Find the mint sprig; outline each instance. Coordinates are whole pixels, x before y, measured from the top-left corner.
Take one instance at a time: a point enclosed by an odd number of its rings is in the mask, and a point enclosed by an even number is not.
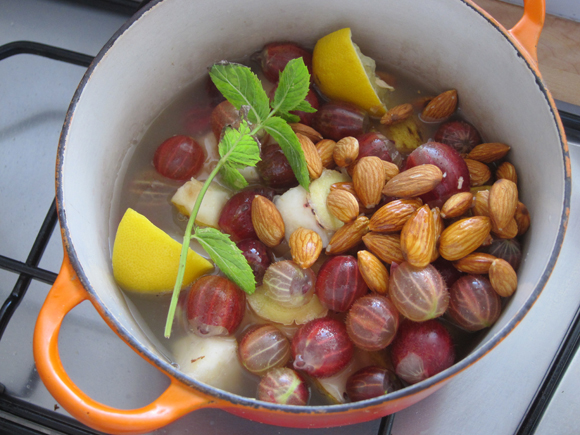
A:
[[[204,196],[212,181],[220,173],[223,182],[237,190],[246,186],[247,182],[238,170],[248,166],[255,166],[260,159],[260,150],[255,136],[262,128],[277,141],[288,159],[299,183],[308,191],[309,179],[305,157],[297,137],[285,119],[296,121],[296,116],[288,112],[295,110],[310,112],[315,111],[305,99],[309,89],[310,76],[303,60],[299,58],[290,61],[280,75],[280,81],[271,105],[258,77],[247,67],[236,63],[221,62],[213,66],[209,74],[217,88],[236,109],[241,110],[248,116],[243,116],[238,128],[227,127],[218,146],[220,159],[201,188],[189,218],[183,241],[177,278],[174,287],[164,333],[166,338],[170,337],[175,312],[183,280],[190,240],[197,240],[225,275],[247,293],[251,294],[255,291],[256,283],[252,270],[242,253],[228,235],[212,228],[203,228],[195,226],[195,220]]]
[[[255,290],[256,282],[251,269],[247,272],[249,265],[242,252],[229,237],[229,236],[214,228],[197,228],[192,238],[198,241],[222,271],[243,290],[248,294],[252,294]]]

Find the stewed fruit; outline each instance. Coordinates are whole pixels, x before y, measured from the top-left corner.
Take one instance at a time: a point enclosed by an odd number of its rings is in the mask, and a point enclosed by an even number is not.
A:
[[[264,374],[271,369],[285,366],[290,358],[290,343],[284,334],[277,327],[270,325],[253,326],[246,332],[239,342],[238,353],[241,362],[246,369],[253,373],[260,375]]]
[[[327,317],[314,320],[302,326],[296,333],[292,341],[292,355],[294,360],[293,365],[294,369],[302,371],[313,377],[328,377],[337,373],[347,365],[353,356],[354,346],[348,336],[345,325],[341,322]]]
[[[322,304],[331,310],[341,312],[345,312],[351,307],[355,300],[367,292],[368,288],[358,268],[358,262],[355,257],[348,255],[342,255],[329,258],[320,268],[316,282],[316,293]]]
[[[376,156],[388,162],[393,162],[401,169],[403,161],[403,156],[396,148],[393,142],[388,139],[387,137],[380,133],[372,131],[356,137],[359,143],[359,150],[358,159],[369,156]]]
[[[498,238],[493,240],[491,244],[483,249],[487,253],[499,258],[506,260],[516,272],[519,267],[522,256],[521,246],[517,239],[508,239]]]
[[[396,337],[391,346],[391,356],[395,371],[398,377],[409,384],[414,384],[430,377],[448,368],[454,363],[455,355],[453,343],[450,335],[443,325],[436,320],[431,320],[421,323],[407,321],[402,324]]]
[[[258,386],[257,393],[257,398],[262,401],[284,405],[289,405],[302,406],[307,404],[310,395],[308,386],[302,377],[292,369],[284,367],[270,370],[266,374],[261,380]]]
[[[376,366],[367,366],[357,371],[348,378],[346,385],[346,391],[348,398],[351,402],[355,402],[369,399],[381,396],[392,392],[402,388],[401,382],[391,370]]]
[[[154,155],[153,161],[156,171],[165,177],[176,180],[187,180],[194,176],[200,171],[205,159],[205,155],[203,150],[199,143],[189,136],[181,135],[176,135],[164,141],[157,149]]]
[[[260,59],[262,70],[267,79],[273,83],[277,83],[279,79],[279,74],[286,66],[291,59],[302,58],[310,72],[312,69],[312,56],[311,52],[293,43],[283,42],[276,42],[265,45],[258,56]]]
[[[440,142],[450,146],[461,154],[467,154],[477,145],[482,143],[481,137],[478,131],[470,124],[464,121],[450,121],[441,125],[435,133],[434,138],[435,142]]]
[[[271,188],[290,188],[298,185],[298,182],[287,158],[284,154],[280,146],[276,144],[271,144],[262,148],[261,157],[261,161],[257,163],[256,167],[259,174],[264,183]]]
[[[361,135],[367,131],[370,125],[369,116],[364,110],[350,103],[338,102],[331,102],[323,104],[317,112],[312,126],[325,138],[337,141],[345,137]]]
[[[311,299],[314,293],[314,286],[316,279],[314,272],[309,268],[303,269],[291,260],[285,260],[274,263],[269,267],[264,276],[263,284],[265,291],[265,295],[272,299],[282,306],[291,307],[299,307],[308,303]]]
[[[256,282],[257,285],[261,285],[263,280],[264,275],[271,263],[270,255],[267,247],[261,242],[255,239],[245,239],[236,244],[248,262],[253,271]]]
[[[376,351],[384,348],[390,344],[394,338],[398,328],[399,320],[399,314],[392,302],[387,297],[375,294],[371,294],[362,297],[356,300],[348,313],[346,320],[347,333],[353,342],[358,348],[369,351]]]
[[[450,289],[450,301],[447,314],[457,325],[469,331],[477,331],[493,325],[498,318],[501,312],[501,300],[499,296],[492,287],[488,279],[482,276],[474,275],[467,275],[458,279]]]
[[[449,300],[449,294],[445,282],[437,269],[430,264],[422,268],[416,268],[405,261],[396,267],[391,267],[391,276],[389,282],[389,294],[391,299],[400,313],[410,320],[420,322],[435,318],[444,314],[448,306]]]
[[[246,303],[246,297],[244,292],[230,280],[216,275],[202,277],[195,282],[188,294],[185,303],[185,310],[190,330],[200,336],[230,335],[237,329],[243,319]]]

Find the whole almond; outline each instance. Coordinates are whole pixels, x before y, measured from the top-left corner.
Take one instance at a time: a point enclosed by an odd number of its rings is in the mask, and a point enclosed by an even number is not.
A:
[[[391,125],[404,120],[413,114],[413,107],[410,103],[406,103],[401,105],[396,106],[388,110],[383,116],[380,121],[381,124],[386,125]]]
[[[336,145],[333,152],[333,158],[336,164],[341,167],[346,167],[355,161],[358,156],[359,152],[359,144],[357,139],[349,136],[339,140]]]
[[[370,217],[369,227],[370,231],[379,232],[393,232],[402,230],[403,227],[409,218],[416,210],[422,206],[422,202],[417,199],[412,199],[402,199],[391,201],[380,208]]]
[[[507,226],[501,229],[495,227],[492,220],[492,233],[496,236],[500,238],[507,239],[512,239],[518,235],[518,226],[514,216],[510,221]]]
[[[352,182],[339,182],[337,183],[333,183],[330,188],[330,191],[337,190],[343,190],[348,192],[352,194],[357,200],[359,204],[359,213],[368,213],[373,210],[365,208],[357,194],[355,190]]]
[[[302,149],[305,157],[310,178],[313,180],[319,178],[322,173],[323,167],[321,158],[314,144],[308,137],[298,133],[296,135],[299,140]]]
[[[331,190],[327,197],[326,205],[331,214],[343,222],[347,223],[353,221],[359,214],[359,204],[357,198],[349,192],[344,190]]]
[[[332,169],[336,166],[333,157],[333,152],[336,145],[335,141],[328,139],[323,139],[316,143],[316,147],[321,159],[323,166],[328,169]]]
[[[494,239],[494,238],[490,233],[484,240],[481,245],[482,247],[486,247],[491,245],[493,243]]]
[[[517,235],[522,235],[526,233],[529,228],[531,220],[529,212],[526,206],[522,203],[518,201],[518,203],[514,217],[516,221],[518,227],[518,231]]]
[[[426,164],[413,167],[400,173],[388,181],[382,192],[385,196],[404,197],[412,197],[421,195],[430,191],[434,188],[441,182],[443,174],[437,166],[430,164]]]
[[[301,227],[294,231],[290,237],[289,241],[290,251],[294,262],[304,269],[311,267],[317,260],[322,250],[322,240],[319,234],[314,231],[307,229]]]
[[[346,182],[339,182],[331,184],[330,189],[330,191],[339,190],[343,190],[351,193],[356,196],[356,192],[355,192],[353,183],[348,181]]]
[[[473,206],[473,214],[477,216],[485,216],[489,217],[489,190],[481,190],[483,191],[478,191],[475,195]]]
[[[471,274],[487,274],[492,263],[496,258],[495,256],[486,253],[474,252],[454,262],[453,261],[453,266],[460,271]]]
[[[449,90],[444,92],[431,100],[423,110],[421,114],[422,120],[428,122],[442,121],[452,115],[456,111],[458,99],[456,90]]]
[[[430,101],[432,101],[435,97],[431,95],[426,96],[420,97],[412,101],[411,103],[415,110],[422,111]]]
[[[433,216],[428,205],[424,205],[417,210],[407,221],[402,229],[400,239],[403,256],[407,262],[416,267],[425,267],[430,263],[435,243],[435,233]]]
[[[281,215],[272,201],[260,195],[256,195],[252,202],[251,209],[251,220],[259,239],[268,247],[275,247],[281,242],[285,235],[285,226]]]
[[[489,269],[489,279],[492,286],[498,295],[505,297],[511,296],[515,291],[517,287],[517,274],[511,265],[505,260],[499,258],[493,261]]]
[[[360,159],[355,165],[352,178],[354,187],[360,200],[366,208],[372,208],[378,204],[382,197],[382,190],[385,185],[386,177],[383,164],[380,158],[373,156],[368,156]]]
[[[290,126],[294,132],[298,134],[298,133],[303,135],[307,137],[314,143],[316,143],[323,139],[321,134],[311,127],[304,124],[298,123],[291,123]]]
[[[399,264],[404,261],[400,243],[400,233],[388,234],[375,233],[371,232],[363,236],[362,240],[366,247],[370,251],[382,261],[389,264],[395,262]]]
[[[333,255],[341,254],[347,251],[357,245],[368,231],[368,225],[369,219],[365,216],[360,216],[354,221],[346,224],[336,231],[330,240],[326,248],[326,254]]]
[[[476,146],[470,151],[467,157],[468,159],[472,159],[480,162],[487,163],[491,163],[498,160],[502,158],[509,152],[510,148],[509,146],[502,143],[484,143]]]
[[[489,195],[489,214],[495,229],[500,232],[503,231],[514,217],[518,202],[518,192],[516,184],[509,180],[505,179],[499,179],[491,187]]]
[[[497,179],[505,178],[517,184],[517,173],[514,165],[508,162],[503,162],[497,169],[495,174]]]
[[[385,174],[386,180],[387,182],[395,176],[399,174],[399,169],[397,165],[391,162],[388,162],[384,160],[382,160],[383,165],[385,170]]]
[[[481,186],[485,184],[491,177],[491,171],[488,166],[484,163],[471,159],[467,158],[463,161],[465,161],[470,175],[471,186]]]
[[[435,207],[431,209],[433,217],[434,225],[434,232],[435,244],[434,242],[431,258],[431,262],[435,261],[439,256],[439,240],[442,233],[445,227],[443,221],[439,207]]]
[[[444,204],[441,210],[441,217],[446,219],[458,217],[464,214],[468,210],[472,207],[474,199],[471,192],[461,192],[451,196]]]
[[[491,223],[490,218],[482,216],[476,216],[462,219],[452,224],[442,232],[439,242],[439,251],[441,256],[450,261],[456,261],[476,250],[489,235],[491,230]]]
[[[357,253],[358,264],[359,270],[364,280],[371,291],[381,294],[387,294],[389,277],[387,269],[377,257],[368,251],[364,250],[359,250]]]

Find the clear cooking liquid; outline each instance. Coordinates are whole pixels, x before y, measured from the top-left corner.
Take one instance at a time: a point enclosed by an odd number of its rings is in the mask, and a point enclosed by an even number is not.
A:
[[[127,208],[131,208],[142,214],[177,241],[182,241],[188,217],[181,215],[171,203],[171,199],[175,192],[184,182],[167,179],[156,172],[153,163],[153,156],[158,146],[169,137],[176,135],[188,135],[194,137],[205,150],[206,157],[204,167],[195,178],[201,181],[205,180],[219,158],[217,151],[217,143],[211,130],[209,119],[213,104],[207,90],[207,76],[193,84],[164,109],[154,121],[142,139],[128,167],[118,208],[120,215],[113,217],[118,223]],[[172,361],[171,349],[176,342],[183,338],[186,333],[179,320],[174,325],[171,339],[165,339],[163,335],[171,295],[146,295],[128,292],[123,292],[138,313],[136,317],[144,332],[162,347],[159,351]],[[393,106],[409,102],[428,95],[437,95],[437,93],[418,86],[415,82],[397,75],[395,91],[390,94],[389,106]],[[243,379],[232,389],[235,393],[255,398],[256,388],[260,378],[244,370]],[[253,323],[267,323],[260,319],[248,309],[243,322],[236,334],[238,338],[247,326]],[[331,402],[315,388],[311,388],[312,395],[309,404],[314,405],[326,405]],[[425,142],[433,135],[436,125],[430,126],[423,125],[422,135]],[[468,345],[457,351],[458,359],[463,357],[474,345]],[[191,247],[203,256],[209,258],[200,246],[192,241]],[[289,336],[295,331],[296,327],[281,327]],[[267,92],[273,85],[263,78],[265,88]],[[260,76],[259,66],[249,63],[255,72]],[[376,119],[373,126],[376,130],[381,131],[380,125]],[[461,339],[464,334],[460,334],[456,339]],[[111,234],[111,243],[115,235]]]

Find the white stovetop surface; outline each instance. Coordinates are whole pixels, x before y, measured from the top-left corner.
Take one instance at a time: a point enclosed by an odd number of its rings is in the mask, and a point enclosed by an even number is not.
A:
[[[398,435],[464,435],[514,434],[580,304],[580,293],[576,290],[580,277],[577,242],[580,238],[580,203],[573,199],[568,231],[557,266],[540,299],[516,330],[486,357],[427,399],[397,414],[392,433]],[[54,195],[54,166],[58,137],[68,104],[84,72],[83,68],[33,56],[21,55],[0,62],[0,254],[24,261]],[[168,384],[167,378],[145,362],[117,338],[88,303],[83,303],[67,317],[61,330],[60,351],[65,367],[74,381],[92,397],[109,405],[127,408],[143,406],[159,395]],[[36,0],[24,2],[0,0],[0,44],[24,39],[47,43],[88,54],[94,55],[127,17],[65,2]],[[35,318],[49,289],[45,284],[33,282],[0,343],[0,382],[6,386],[8,393],[49,409],[54,409],[56,403],[39,380],[34,368],[31,343]],[[200,410],[157,432],[167,434],[201,433],[206,434],[243,434],[270,433],[290,435],[307,431],[273,427],[250,422],[217,410]],[[537,433],[541,434],[572,433],[575,421],[572,403],[575,394],[561,394],[552,404]],[[63,254],[57,228],[39,267],[58,273]],[[307,430],[313,434],[377,434],[379,420],[360,425],[324,430]],[[9,294],[17,278],[15,274],[0,270],[0,303]],[[580,167],[580,145],[571,143],[572,172],[576,173]],[[580,366],[578,361],[566,377],[574,381]],[[61,407],[54,412],[65,414]],[[562,387],[562,393],[571,391]]]

